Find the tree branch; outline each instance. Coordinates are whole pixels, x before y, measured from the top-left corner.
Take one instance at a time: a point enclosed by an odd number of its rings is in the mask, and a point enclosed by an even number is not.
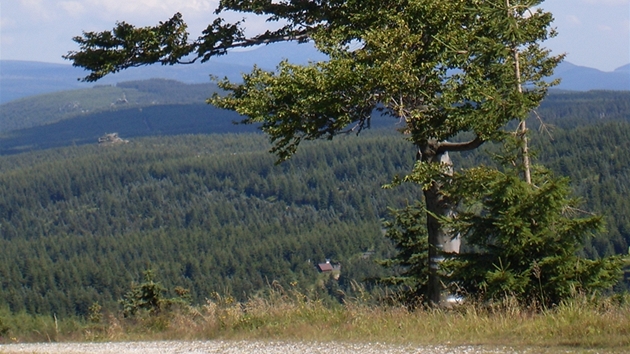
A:
[[[440,153],[452,151],[452,152],[465,151],[471,150],[475,149],[486,141],[478,136],[476,138],[470,141],[466,142],[457,143],[447,142],[439,142],[437,152]]]
[[[233,48],[254,46],[257,45],[263,45],[280,42],[291,41],[303,41],[308,39],[309,37],[306,30],[304,30],[297,34],[288,35],[282,36],[261,38],[257,37],[244,40],[240,42],[234,43],[230,45],[229,49]]]

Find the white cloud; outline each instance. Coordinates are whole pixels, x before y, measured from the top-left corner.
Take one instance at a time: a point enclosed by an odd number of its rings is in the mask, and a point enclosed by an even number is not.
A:
[[[568,15],[565,17],[567,22],[572,25],[581,25],[581,21],[580,20],[577,16],[573,15]]]
[[[176,12],[181,12],[189,27],[191,38],[196,38],[215,17],[213,12],[220,0],[0,0],[2,4],[2,14],[0,20],[2,52],[0,58],[59,62],[62,54],[77,48],[70,39],[84,31],[104,31],[112,28],[116,21],[124,21],[139,26],[149,26],[168,19]],[[630,33],[629,10],[630,0],[548,0],[540,6],[553,14],[556,19],[554,25],[558,28],[560,35],[546,43],[555,52],[572,52],[569,60],[578,64],[611,70],[628,62],[628,37]],[[274,27],[279,24],[265,22],[265,18],[241,13],[224,13],[227,21],[235,21],[247,17],[245,26],[249,35]],[[276,2],[289,0],[272,0]],[[599,50],[588,50],[595,47]]]
[[[52,17],[50,12],[43,0],[20,0],[20,5],[26,10],[25,14],[29,16],[33,19],[40,20],[48,20]]]
[[[14,19],[6,17],[0,17],[0,29],[7,29],[13,27],[15,27],[17,23],[16,22]]]
[[[11,44],[15,43],[15,38],[11,36],[5,35],[0,35],[0,47],[7,45],[11,45]]]
[[[609,32],[607,31],[611,31],[614,29],[608,25],[601,25],[601,24],[597,26],[597,29],[600,31]]]
[[[630,0],[583,0],[584,3],[608,6],[616,6],[621,5],[630,4]]]
[[[201,16],[207,19],[218,5],[218,0],[18,0],[21,8],[20,13],[28,16],[31,20],[48,21],[67,17],[80,18],[90,17],[89,23],[97,23],[101,20],[113,23],[117,21],[124,21],[141,25],[155,24],[157,21],[166,20],[176,12],[181,12],[187,17]],[[137,22],[144,22],[143,24]]]
[[[62,1],[57,5],[61,8],[69,15],[73,17],[77,17],[82,15],[86,13],[86,9],[85,9],[84,5],[77,1]]]
[[[100,8],[109,13],[115,14],[119,16],[126,15],[144,15],[148,13],[158,13],[162,14],[167,13],[171,14],[178,11],[188,11],[201,12],[212,11],[218,4],[218,0],[129,0],[123,1],[101,0],[88,0],[92,8]]]

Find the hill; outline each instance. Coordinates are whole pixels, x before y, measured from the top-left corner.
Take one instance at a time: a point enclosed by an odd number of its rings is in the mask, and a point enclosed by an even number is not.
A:
[[[315,264],[328,258],[342,263],[342,277],[333,286],[351,295],[351,281],[381,274],[382,270],[364,255],[384,256],[391,248],[381,234],[380,218],[386,216],[386,206],[401,206],[409,196],[420,194],[410,185],[388,193],[379,188],[390,176],[409,170],[413,154],[403,140],[380,136],[352,137],[307,145],[291,162],[274,167],[274,157],[265,151],[270,147],[262,135],[228,135],[145,138],[117,146],[73,147],[0,157],[0,257],[5,260],[0,263],[0,303],[16,311],[25,310],[30,313],[85,314],[95,300],[110,310],[115,310],[117,301],[146,268],[154,268],[167,287],[182,286],[191,290],[194,301],[200,303],[214,292],[229,293],[241,300],[263,289],[277,279],[285,288],[294,285],[316,297],[327,298],[331,284],[316,271]]]
[[[17,100],[0,105],[0,154],[9,154],[55,147],[95,143],[99,137],[107,133],[118,132],[122,138],[132,138],[145,136],[211,133],[254,132],[257,126],[233,124],[242,120],[241,116],[231,111],[221,110],[205,103],[206,98],[219,90],[214,84],[185,84],[178,81],[159,79],[117,83],[115,86],[99,85],[91,88],[51,93]],[[387,126],[392,127],[395,122],[374,114],[372,127]]]
[[[267,46],[261,46],[245,51],[233,51],[229,55],[214,58],[204,65],[190,65],[166,66],[156,65],[131,69],[104,77],[98,84],[115,85],[120,82],[159,78],[175,80],[187,83],[210,83],[209,76],[227,77],[233,80],[240,80],[242,73],[250,72],[254,64],[266,70],[273,70],[282,59],[286,59],[293,63],[304,64],[311,60],[325,60],[326,56],[318,52],[311,44],[278,43]],[[84,72],[67,64],[60,64],[14,61],[0,61],[0,104],[21,98],[51,92],[91,87],[90,84],[78,82],[77,78],[85,76]],[[630,90],[630,73],[627,65],[611,72],[604,72],[591,68],[578,66],[564,61],[557,69],[553,78],[563,78],[558,89],[579,91],[598,90]]]
[[[185,84],[178,81],[162,79],[124,82],[113,85],[99,85],[89,88],[51,93],[19,99],[1,105],[0,122],[0,134],[17,130],[56,123],[63,120],[95,114],[163,105],[203,104],[208,97],[219,90],[217,86],[209,83],[203,84]]]
[[[233,112],[217,109],[204,103],[206,98],[219,89],[214,84],[186,84],[171,80],[153,79],[118,83],[114,86],[100,85],[91,88],[53,93],[13,101],[0,106],[0,154],[8,154],[54,147],[95,143],[99,137],[106,133],[118,132],[122,138],[133,138],[145,136],[209,133],[244,132],[255,132],[255,127],[232,124],[243,119]],[[587,124],[619,120],[627,120],[630,116],[630,91],[601,91],[575,92],[554,90],[545,100],[538,111],[545,123],[566,128],[576,124]],[[372,127],[395,126],[396,122],[375,112]]]
[[[234,125],[234,121],[240,121],[241,117],[233,112],[224,111],[206,104],[193,104],[181,105],[174,104],[111,110],[103,112],[78,116],[51,124],[13,131],[0,136],[0,154],[11,154],[74,145],[96,144],[104,134],[116,132],[121,138],[130,139],[147,136],[163,136],[187,134],[236,133],[253,132],[257,130],[255,126]]]
[[[264,136],[257,134],[187,135],[135,139],[129,143],[106,147],[93,145],[44,150],[0,157],[0,256],[4,261],[0,263],[0,302],[14,311],[84,315],[95,300],[112,312],[131,282],[140,280],[142,271],[153,267],[166,287],[182,286],[189,289],[196,304],[215,292],[243,299],[265,288],[273,281],[284,287],[295,286],[314,297],[329,301],[343,293],[352,296],[353,282],[385,273],[372,260],[390,255],[392,246],[382,235],[380,221],[387,216],[387,207],[400,207],[422,195],[417,185],[406,184],[393,190],[380,189],[393,175],[409,171],[413,162],[413,150],[400,136],[377,130],[366,134],[306,144],[291,161],[277,166]],[[553,142],[545,135],[535,135],[533,140],[541,161],[560,174],[571,176],[575,192],[585,200],[584,210],[605,214],[609,228],[589,241],[583,252],[592,257],[626,252],[630,243],[630,204],[625,196],[630,185],[630,155],[622,153],[630,148],[630,124],[624,121],[555,129]],[[342,263],[342,275],[338,282],[319,274],[313,265],[326,259]],[[464,166],[483,157],[465,156],[457,159]]]
[[[196,64],[171,66],[154,65],[136,68],[107,76],[98,82],[97,85],[115,85],[119,82],[145,80],[156,78],[175,80],[186,83],[210,83],[210,74],[220,78],[227,77],[233,80],[241,80],[241,73],[250,72],[251,68],[255,65],[268,70],[273,70],[281,59],[286,59],[294,63],[303,64],[311,60],[324,60],[325,56],[314,49],[311,44],[279,43],[272,46],[260,46],[250,50],[231,52],[229,56],[216,57],[203,65]],[[76,80],[86,75],[83,71],[68,64],[58,64],[22,61],[0,60],[0,104],[26,97],[47,93],[91,87],[94,84],[83,83]]]
[[[630,91],[590,91],[586,92],[558,91],[553,90],[545,99],[537,110],[537,116],[533,117],[533,126],[538,126],[542,123],[547,125],[565,128],[573,128],[581,125],[592,124],[596,124],[614,121],[630,121]]]
[[[555,71],[553,78],[559,78],[563,81],[555,88],[566,90],[578,91],[601,90],[621,90],[626,91],[630,90],[630,64],[621,67],[611,72],[604,72],[596,69],[580,66],[567,62],[562,62]]]
[[[266,137],[259,134],[207,134],[255,128],[231,125],[232,118],[206,104],[183,101],[205,86],[191,86],[160,80],[86,89],[100,94],[76,91],[86,103],[101,104],[101,111],[78,113],[53,122],[5,133],[0,140],[0,148],[5,156],[0,156],[0,258],[0,302],[15,311],[25,310],[32,313],[84,314],[95,300],[110,310],[116,309],[116,302],[147,267],[155,268],[168,289],[179,285],[191,289],[194,302],[200,302],[212,292],[231,293],[241,300],[277,280],[284,287],[299,284],[300,289],[330,302],[343,292],[352,295],[352,282],[384,273],[369,257],[383,257],[391,253],[391,245],[382,236],[380,220],[387,216],[387,206],[400,207],[422,195],[415,185],[406,185],[389,192],[379,188],[396,174],[408,172],[413,162],[412,147],[391,129],[374,129],[359,136],[347,135],[334,140],[307,144],[290,162],[275,167]],[[579,93],[562,92],[551,94],[537,111],[553,135],[553,140],[545,133],[532,136],[541,162],[572,179],[575,192],[586,201],[584,209],[604,214],[608,222],[608,231],[593,238],[582,252],[592,257],[626,252],[630,243],[630,206],[625,197],[630,184],[630,155],[622,153],[630,148],[630,92],[595,91]],[[328,258],[342,263],[342,277],[336,283],[314,271],[314,264]],[[111,146],[97,146],[96,139],[104,133],[116,131],[130,143]],[[461,166],[487,161],[487,157],[477,154],[453,156]],[[149,101],[164,96],[181,103],[144,105]],[[110,105],[124,91],[128,103]]]

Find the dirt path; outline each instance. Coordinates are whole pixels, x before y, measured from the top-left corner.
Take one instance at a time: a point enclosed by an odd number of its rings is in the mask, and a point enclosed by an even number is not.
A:
[[[0,353],[7,354],[19,353],[42,354],[124,354],[157,353],[162,354],[241,353],[248,353],[289,354],[293,353],[332,354],[354,353],[367,354],[411,353],[422,354],[477,354],[542,353],[597,353],[598,351],[531,348],[526,349],[502,348],[490,348],[475,346],[436,346],[394,345],[379,343],[301,342],[277,341],[218,341],[165,341],[143,342],[71,343],[33,343],[0,345]]]

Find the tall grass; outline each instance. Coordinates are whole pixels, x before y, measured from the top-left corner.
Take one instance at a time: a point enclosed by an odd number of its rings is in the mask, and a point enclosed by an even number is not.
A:
[[[201,306],[182,306],[156,315],[147,313],[131,318],[124,318],[115,314],[105,314],[97,322],[75,319],[56,319],[49,316],[34,316],[23,314],[10,314],[6,310],[0,311],[0,333],[4,342],[57,341],[193,340],[206,339],[236,339],[342,341],[375,341],[393,343],[468,345],[600,348],[622,350],[630,348],[630,295],[605,298],[580,296],[541,312],[521,305],[509,298],[500,303],[490,304],[466,304],[450,309],[426,309],[411,311],[402,306],[374,306],[372,302],[355,298],[342,305],[327,305],[322,300],[310,299],[297,291],[275,288],[244,303],[236,302],[232,297],[215,294]]]

